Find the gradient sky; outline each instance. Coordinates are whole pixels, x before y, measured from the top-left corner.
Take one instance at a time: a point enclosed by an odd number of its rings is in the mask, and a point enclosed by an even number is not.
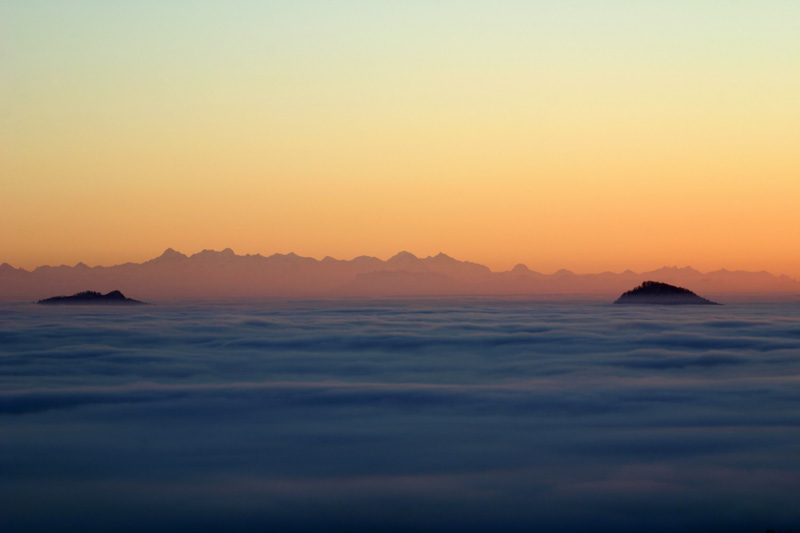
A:
[[[422,256],[442,252],[501,271],[521,262],[538,271],[644,270],[669,265],[770,271],[800,276],[800,1],[351,2],[119,2],[1,1],[0,6],[0,261],[28,268],[42,264],[108,264],[149,259],[170,246],[186,253],[231,247],[238,253],[286,253],[347,259],[363,253],[385,258],[403,249]]]

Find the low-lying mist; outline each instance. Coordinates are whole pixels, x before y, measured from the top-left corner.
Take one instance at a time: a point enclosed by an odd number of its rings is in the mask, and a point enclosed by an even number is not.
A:
[[[760,531],[798,526],[800,481],[800,309],[797,304],[743,304],[708,308],[626,307],[597,303],[485,299],[399,300],[300,301],[296,300],[206,304],[190,303],[130,308],[51,308],[20,304],[0,306],[0,529],[7,530],[277,530]]]

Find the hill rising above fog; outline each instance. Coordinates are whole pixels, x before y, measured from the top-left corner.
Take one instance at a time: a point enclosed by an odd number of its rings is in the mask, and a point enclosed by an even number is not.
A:
[[[614,303],[617,304],[644,304],[667,305],[719,305],[714,302],[702,297],[687,289],[663,283],[652,281],[646,281],[637,287],[622,294]]]
[[[105,294],[92,291],[85,291],[69,296],[57,296],[37,301],[38,304],[47,305],[141,305],[145,303],[126,297],[120,292],[115,290]]]
[[[0,301],[30,301],[58,294],[68,294],[88,290],[105,292],[118,289],[137,297],[152,300],[187,298],[314,297],[461,295],[561,294],[616,295],[649,279],[684,287],[706,294],[745,293],[778,294],[800,294],[800,282],[785,276],[776,276],[769,273],[719,270],[705,273],[689,268],[666,267],[648,272],[576,274],[566,270],[544,275],[519,264],[510,271],[493,272],[481,264],[457,260],[444,254],[421,258],[402,251],[386,261],[364,255],[350,260],[339,260],[329,257],[319,260],[294,254],[254,255],[236,255],[230,248],[222,251],[205,250],[189,256],[168,248],[161,256],[142,263],[89,267],[82,263],[72,266],[42,266],[31,271],[15,268],[4,262],[0,267]]]

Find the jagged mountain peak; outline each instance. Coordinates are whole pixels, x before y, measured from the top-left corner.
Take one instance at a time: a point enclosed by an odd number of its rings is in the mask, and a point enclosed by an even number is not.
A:
[[[211,249],[205,249],[200,252],[194,254],[189,258],[194,259],[201,259],[232,258],[241,257],[236,255],[234,251],[230,248],[225,248],[224,250],[218,251]]]
[[[409,252],[405,251],[401,251],[396,254],[389,259],[388,262],[406,261],[413,260],[418,260],[417,256]]]
[[[300,256],[293,252],[290,252],[285,254],[277,253],[271,255],[267,259],[273,259],[286,261],[303,260],[307,260],[316,261],[316,259]]]
[[[160,256],[153,260],[174,260],[185,259],[189,257],[177,251],[170,247],[165,250]]]

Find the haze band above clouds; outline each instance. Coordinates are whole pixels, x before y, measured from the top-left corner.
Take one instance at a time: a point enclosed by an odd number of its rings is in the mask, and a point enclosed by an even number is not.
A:
[[[44,266],[28,271],[5,264],[0,265],[0,300],[30,301],[91,290],[103,292],[122,290],[129,297],[152,300],[287,297],[353,297],[534,294],[541,295],[594,295],[601,299],[615,297],[645,281],[659,281],[688,288],[702,295],[724,295],[725,301],[735,298],[795,299],[800,298],[800,282],[784,275],[776,276],[764,271],[752,272],[720,270],[704,273],[689,267],[667,267],[640,273],[629,271],[579,275],[563,269],[551,274],[537,273],[520,264],[506,272],[493,272],[484,265],[455,259],[443,253],[421,259],[408,252],[401,252],[385,261],[374,257],[360,256],[348,261],[326,257],[322,260],[290,254],[257,255],[237,255],[230,249],[219,251],[207,250],[188,256],[168,248],[161,256],[142,263],[127,263],[108,267],[98,266],[91,268],[81,262],[74,266]]]

